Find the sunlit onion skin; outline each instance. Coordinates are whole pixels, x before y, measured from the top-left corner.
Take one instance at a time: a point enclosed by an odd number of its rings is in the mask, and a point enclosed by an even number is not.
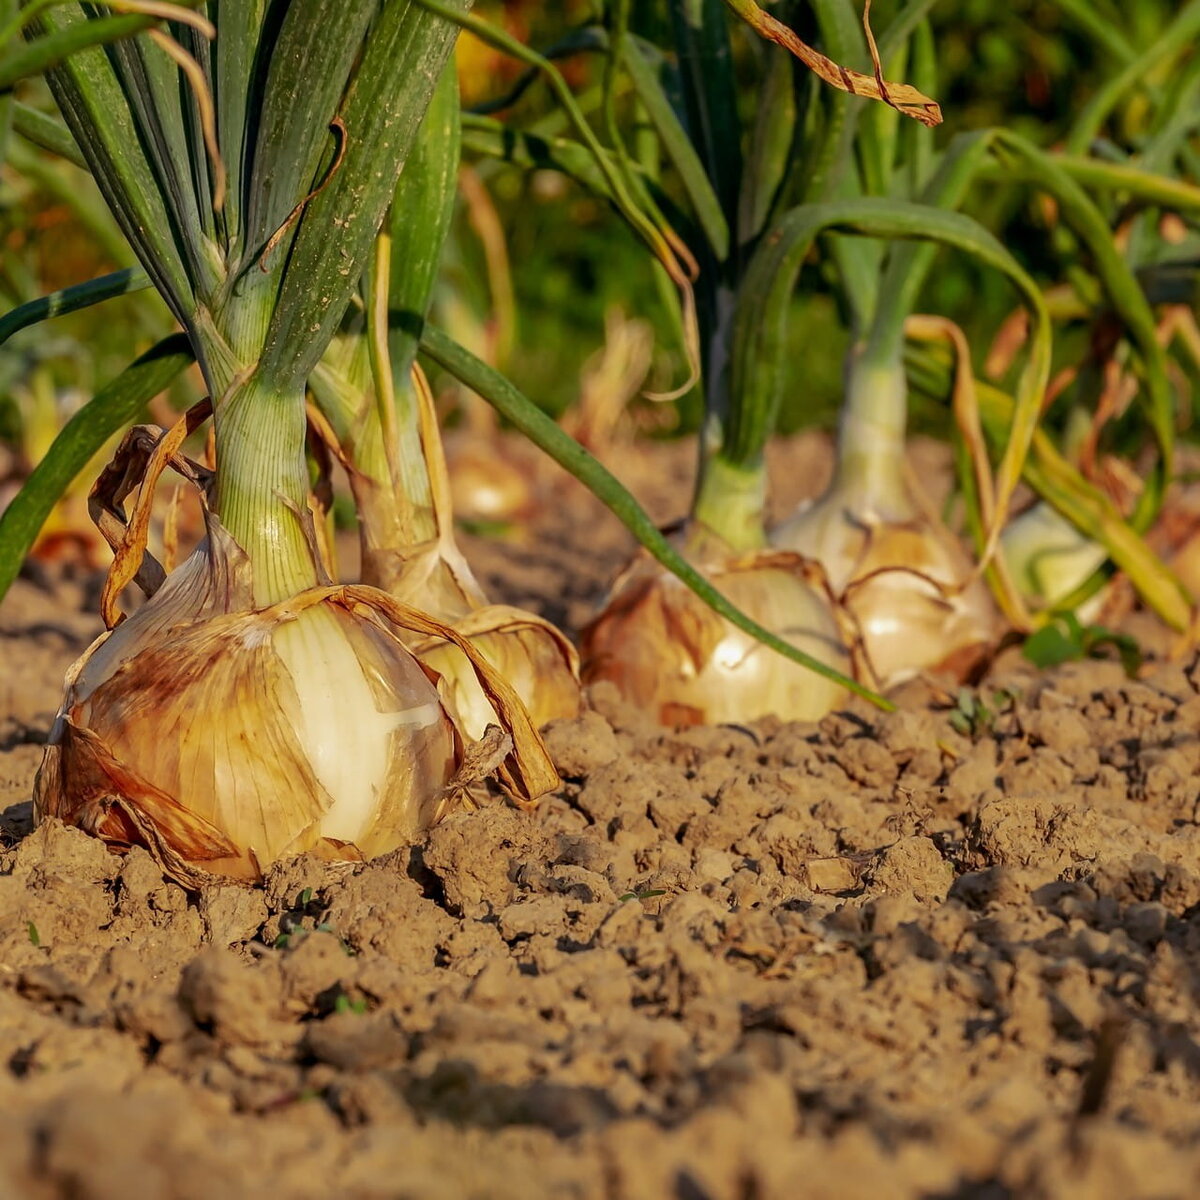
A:
[[[136,614],[99,639],[73,667],[35,788],[35,814],[77,825],[117,847],[145,846],[171,876],[194,886],[212,875],[252,882],[278,860],[306,850],[325,857],[361,859],[405,844],[440,815],[455,788],[494,769],[523,734],[493,736],[491,749],[474,747],[469,757],[437,679],[404,645],[392,600],[370,588],[317,588],[265,609],[253,607],[244,555],[213,520],[208,539]],[[547,758],[535,767],[534,789],[546,790],[556,778]]]
[[[886,688],[927,669],[941,669],[964,679],[989,649],[996,636],[996,618],[990,595],[979,580],[962,585],[971,578],[972,563],[952,535],[921,518],[911,507],[906,520],[895,513],[857,510],[834,494],[777,528],[771,542],[819,562],[862,637],[864,650],[879,685]]]
[[[493,667],[511,684],[539,728],[551,721],[578,716],[582,703],[578,653],[560,629],[534,614],[511,606],[490,604],[466,562],[450,540],[442,538],[404,554],[377,552],[370,560],[370,574],[363,577],[404,601],[432,612],[463,637],[468,637]],[[419,660],[441,676],[440,691],[449,708],[459,717],[464,734],[477,739],[492,719],[490,706],[468,661],[452,643],[438,637],[409,637],[405,640]]]
[[[997,634],[997,615],[990,596],[959,540],[916,501],[904,476],[904,416],[906,408],[906,383],[902,367],[877,369],[852,361],[848,374],[848,405],[842,417],[836,475],[826,494],[771,531],[771,545],[796,552],[821,564],[831,587],[858,628],[875,684],[886,689],[924,670],[943,670],[961,679],[969,676],[989,651]]]
[[[846,696],[842,687],[779,655],[717,615],[684,584],[642,552],[616,581],[604,610],[581,632],[584,682],[612,681],[624,697],[664,725],[742,722],[773,714],[787,720],[815,720],[825,715]],[[711,540],[703,557],[690,559],[732,603],[770,630],[844,673],[850,665],[834,618],[824,597],[806,580],[801,566],[793,556],[767,552],[736,558],[714,554]]]
[[[527,708],[535,726],[542,727],[551,721],[578,717],[582,704],[577,652],[562,632],[550,623],[520,609],[502,605],[489,605],[452,624],[457,633],[470,639],[491,665],[509,682]],[[454,644],[438,638],[426,638],[412,645],[418,659],[439,674],[442,697],[458,716],[466,736],[478,739],[491,721],[490,707],[468,663]]]

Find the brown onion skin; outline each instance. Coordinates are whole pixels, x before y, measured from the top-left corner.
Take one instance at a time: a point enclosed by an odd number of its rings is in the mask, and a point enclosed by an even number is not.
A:
[[[527,708],[535,726],[540,728],[554,720],[575,718],[582,708],[578,653],[564,635],[551,624],[518,609],[496,605],[479,609],[454,625],[458,632],[469,638],[489,662],[508,681]],[[429,639],[412,647],[419,660],[440,675],[443,698],[458,718],[463,732],[470,738],[480,738],[494,716],[466,660],[453,645],[442,640]]]
[[[769,649],[719,616],[680,581],[643,553],[617,581],[605,609],[581,632],[584,682],[611,681],[623,697],[666,726],[746,722],[771,714],[786,720],[818,720],[845,698],[844,689]],[[792,565],[779,561],[792,556],[767,555],[758,566],[752,560],[704,570],[717,588],[748,615],[830,665],[847,671],[848,658],[827,603]]]
[[[961,681],[972,677],[991,652],[998,634],[998,615],[985,585],[973,575],[972,562],[954,535],[912,512],[896,514],[856,513],[838,504],[836,496],[826,498],[774,530],[771,543],[795,551],[820,563],[833,590],[858,632],[874,684],[886,690],[925,670],[944,672]]]
[[[176,621],[162,638],[124,652],[114,643],[125,640],[125,625],[104,636],[74,668],[35,785],[35,814],[77,825],[119,849],[140,844],[174,877],[192,886],[213,875],[252,883],[275,861],[306,850],[328,858],[363,858],[402,845],[435,819],[444,791],[461,757],[461,741],[439,697],[436,682],[399,641],[377,623],[337,605],[329,607],[370,665],[382,702],[431,707],[442,716],[427,727],[395,732],[389,758],[395,765],[378,800],[378,820],[367,835],[352,844],[321,836],[321,820],[331,806],[299,736],[298,702],[290,675],[271,647],[272,617],[256,610]]]

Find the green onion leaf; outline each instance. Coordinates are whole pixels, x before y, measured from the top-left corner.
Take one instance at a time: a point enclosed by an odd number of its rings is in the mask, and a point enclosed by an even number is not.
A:
[[[119,296],[143,290],[151,286],[149,276],[141,268],[126,268],[101,277],[54,292],[21,305],[0,317],[0,346],[19,331],[44,320],[80,310]]]
[[[0,599],[7,591],[54,505],[107,440],[134,420],[147,402],[169,385],[194,360],[185,337],[178,333],[159,342],[101,390],[68,421],[18,493],[0,515]]]

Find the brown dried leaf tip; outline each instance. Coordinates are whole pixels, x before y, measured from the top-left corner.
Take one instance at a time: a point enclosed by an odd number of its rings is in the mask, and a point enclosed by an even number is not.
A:
[[[863,23],[874,67],[874,75],[870,76],[840,65],[806,44],[786,25],[771,16],[751,0],[725,0],[727,6],[761,36],[784,47],[820,78],[834,87],[853,95],[878,100],[894,108],[901,113],[931,127],[942,123],[941,106],[911,85],[887,81],[884,77],[876,43],[869,22],[870,0],[864,6]]]

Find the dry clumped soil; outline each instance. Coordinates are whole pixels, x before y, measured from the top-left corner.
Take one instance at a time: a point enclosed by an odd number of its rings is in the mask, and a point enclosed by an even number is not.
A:
[[[786,1198],[1194,1197],[1200,1186],[1200,668],[1167,662],[1130,681],[1116,662],[1077,663],[1039,674],[1008,657],[981,689],[997,715],[968,736],[954,729],[950,697],[930,682],[910,685],[893,715],[855,704],[821,722],[664,730],[646,725],[606,684],[591,692],[592,711],[547,732],[564,784],[531,815],[495,802],[449,819],[414,846],[361,866],[297,860],[275,867],[262,889],[215,885],[196,895],[166,881],[143,851],[117,857],[80,832],[51,823],[32,830],[28,795],[65,666],[95,631],[93,579],[20,580],[0,613],[0,1193],[18,1200],[478,1197],[730,1200]],[[472,543],[493,593],[578,625],[628,548],[620,529],[571,492],[523,544]],[[679,450],[645,488],[660,517],[687,465]]]

